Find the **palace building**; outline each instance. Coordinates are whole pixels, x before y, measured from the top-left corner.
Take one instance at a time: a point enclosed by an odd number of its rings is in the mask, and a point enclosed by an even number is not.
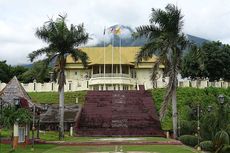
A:
[[[153,88],[152,80],[151,82],[150,78],[151,74],[151,70],[157,57],[155,56],[148,60],[144,60],[140,63],[136,65],[136,54],[140,51],[140,47],[113,47],[110,45],[106,47],[92,47],[80,48],[89,56],[88,67],[84,68],[81,61],[74,61],[70,55],[67,57],[66,66],[67,90],[75,90],[73,91],[80,90],[139,90],[139,85],[144,85],[145,89],[149,89]],[[161,77],[163,65],[160,68],[159,76]]]

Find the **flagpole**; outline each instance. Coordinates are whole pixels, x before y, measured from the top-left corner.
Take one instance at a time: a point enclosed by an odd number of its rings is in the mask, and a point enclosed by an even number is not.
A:
[[[119,50],[120,58],[120,77],[122,78],[122,71],[121,58],[121,34],[120,37],[120,46]],[[120,84],[120,90],[122,90],[121,87],[121,81]],[[123,79],[121,79],[121,80],[122,80]]]
[[[106,68],[105,63],[105,32],[106,28],[104,26],[104,38],[103,36],[104,44],[104,49],[103,47],[104,51],[104,85],[103,90],[106,90],[105,79],[105,72]]]
[[[114,60],[113,62],[114,50],[114,35],[113,33],[112,40],[112,81],[113,81],[113,64]],[[113,82],[112,83],[112,89],[113,87],[112,91],[113,89],[114,91]]]

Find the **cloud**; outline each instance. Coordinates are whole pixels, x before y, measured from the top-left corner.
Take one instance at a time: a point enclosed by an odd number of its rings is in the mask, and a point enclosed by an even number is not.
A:
[[[162,1],[152,0],[95,0],[48,0],[19,0],[21,1],[13,0],[0,0],[0,8],[1,12],[0,17],[0,60],[6,59],[9,64],[15,64],[28,63],[27,55],[32,51],[40,48],[46,45],[34,35],[36,28],[42,26],[44,22],[48,20],[48,18],[56,18],[58,14],[68,13],[68,23],[78,24],[80,23],[84,23],[87,30],[93,39],[88,43],[91,44],[97,42],[97,38],[101,38],[103,34],[103,30],[105,26],[108,27],[115,24],[119,24],[131,26],[133,28],[144,24],[148,24],[149,16],[151,12],[151,8],[164,8],[169,3],[176,4],[181,9],[184,16],[184,32],[197,36],[212,40],[220,40],[226,43],[230,43],[230,10],[229,12],[230,2],[227,0],[218,1],[220,0],[166,0]]]

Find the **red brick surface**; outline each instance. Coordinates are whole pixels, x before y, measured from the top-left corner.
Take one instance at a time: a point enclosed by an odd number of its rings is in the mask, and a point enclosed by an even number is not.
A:
[[[161,128],[157,114],[151,95],[147,91],[141,90],[139,91],[88,91],[86,98],[86,102],[83,107],[83,109],[76,124],[76,134],[82,136],[137,136],[164,136],[163,132]]]

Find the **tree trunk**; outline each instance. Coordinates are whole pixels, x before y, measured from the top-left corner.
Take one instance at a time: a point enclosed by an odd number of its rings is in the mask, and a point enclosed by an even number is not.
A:
[[[60,120],[59,125],[59,140],[63,140],[64,136],[64,85],[59,92],[59,108],[60,118],[59,122]]]
[[[173,124],[173,137],[176,138],[177,138],[177,104],[176,89],[175,84],[174,82],[174,87],[172,93],[172,110]]]

